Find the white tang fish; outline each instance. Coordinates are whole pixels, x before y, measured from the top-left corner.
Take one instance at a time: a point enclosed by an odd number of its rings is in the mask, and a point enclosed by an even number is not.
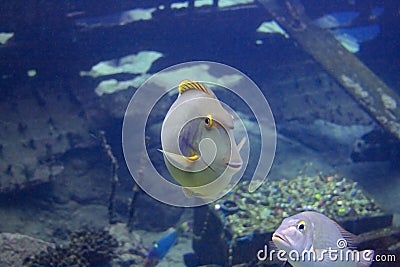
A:
[[[232,131],[234,126],[233,117],[221,104],[213,92],[202,83],[185,80],[178,85],[179,96],[170,108],[163,122],[161,133],[162,150],[167,168],[174,179],[182,186],[186,196],[196,196],[209,199],[221,196],[231,180],[232,176],[240,170],[243,163],[239,152],[245,141],[245,137],[237,146]]]
[[[346,231],[335,222],[324,215],[313,211],[307,211],[284,219],[279,227],[274,233],[272,237],[272,242],[281,250],[287,252],[285,257],[293,267],[311,267],[315,266],[338,267],[348,267],[352,266],[363,267],[370,266],[374,254],[374,250],[369,250],[359,251],[350,249],[355,245],[355,241],[356,236]]]

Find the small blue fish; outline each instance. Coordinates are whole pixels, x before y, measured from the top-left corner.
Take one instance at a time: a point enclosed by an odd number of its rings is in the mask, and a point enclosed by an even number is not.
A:
[[[178,228],[174,228],[172,227],[167,230],[163,235],[160,240],[156,242],[149,252],[146,258],[144,263],[144,267],[152,267],[156,266],[176,243],[180,234],[183,232],[187,231],[188,227],[188,226],[187,222],[180,224],[182,225]]]

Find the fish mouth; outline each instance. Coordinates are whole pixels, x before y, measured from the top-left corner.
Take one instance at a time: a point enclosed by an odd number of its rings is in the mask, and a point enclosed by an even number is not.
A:
[[[283,235],[276,233],[274,233],[272,237],[272,241],[280,243],[283,243],[287,245],[290,245],[290,243],[288,239]]]
[[[242,162],[229,162],[228,161],[227,166],[233,169],[240,169],[242,166]]]

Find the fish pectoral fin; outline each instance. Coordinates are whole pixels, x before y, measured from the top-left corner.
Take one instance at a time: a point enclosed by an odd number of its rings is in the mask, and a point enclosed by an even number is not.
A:
[[[192,156],[188,157],[178,154],[171,152],[166,151],[164,150],[158,149],[159,151],[165,155],[172,165],[177,165],[183,168],[187,168],[193,164],[193,162],[194,162],[199,159],[199,156],[196,154]]]

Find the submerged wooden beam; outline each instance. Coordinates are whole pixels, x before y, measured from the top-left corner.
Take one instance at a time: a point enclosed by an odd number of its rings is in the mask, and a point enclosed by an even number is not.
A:
[[[390,88],[354,55],[346,50],[334,37],[329,31],[319,28],[311,23],[310,19],[306,16],[302,5],[296,0],[258,0],[287,33],[301,45],[304,50],[313,56],[316,61],[320,63],[323,67],[346,91],[361,107],[387,131],[400,140],[400,97]]]

